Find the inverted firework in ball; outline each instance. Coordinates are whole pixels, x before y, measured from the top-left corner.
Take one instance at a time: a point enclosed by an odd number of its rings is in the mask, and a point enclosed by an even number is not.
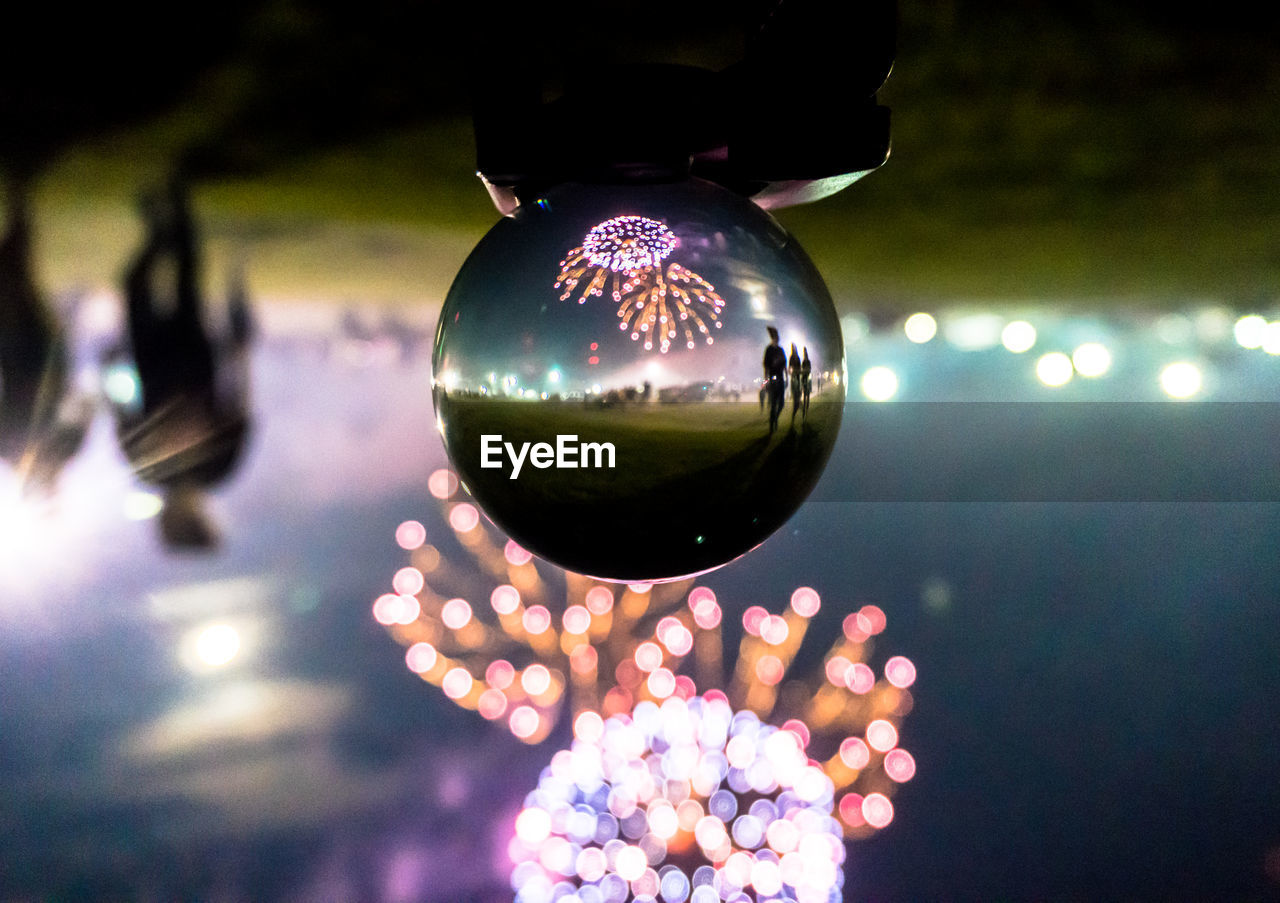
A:
[[[512,881],[516,903],[547,903],[564,898],[605,903],[664,901],[668,903],[750,903],[763,900],[828,903],[840,900],[845,853],[841,826],[833,816],[834,784],[818,764],[807,757],[801,735],[763,723],[752,711],[734,711],[724,694],[712,690],[705,695],[639,703],[632,712],[604,719],[589,711],[576,718],[573,746],[556,754],[518,816],[509,850],[515,863]]]
[[[559,298],[567,301],[585,281],[578,303],[600,296],[609,285],[613,302],[618,303],[619,328],[637,342],[643,338],[644,350],[652,350],[656,339],[660,352],[666,353],[682,332],[687,349],[696,348],[694,327],[706,344],[714,344],[706,320],[720,328],[719,316],[725,301],[706,280],[675,262],[665,264],[666,258],[680,245],[676,235],[661,222],[638,215],[617,216],[592,227],[580,246],[572,249],[560,264],[560,274],[553,287],[565,289]]]

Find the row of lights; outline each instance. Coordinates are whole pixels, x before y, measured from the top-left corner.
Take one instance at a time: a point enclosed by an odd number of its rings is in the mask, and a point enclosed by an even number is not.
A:
[[[1253,314],[1240,317],[1233,326],[1233,334],[1236,341],[1241,347],[1250,350],[1260,349],[1271,355],[1280,355],[1280,320],[1270,322],[1260,315]]]
[[[1109,351],[1100,343],[1085,343],[1070,356],[1060,352],[1050,352],[1040,357],[1036,364],[1036,376],[1043,385],[1050,388],[1063,387],[1077,375],[1088,378],[1096,378],[1105,374],[1110,368],[1111,358]],[[1203,389],[1203,373],[1195,363],[1179,361],[1164,366],[1159,377],[1160,385],[1167,395],[1175,399],[1190,399]],[[879,402],[892,400],[897,394],[900,386],[898,376],[892,368],[877,364],[864,372],[859,384],[862,394],[869,400]]]
[[[1239,317],[1230,329],[1237,344],[1247,350],[1261,350],[1272,355],[1280,355],[1280,320],[1270,320],[1260,314],[1250,314]],[[1035,327],[1026,320],[1013,320],[1005,324],[1000,332],[1000,344],[1012,353],[1023,353],[1034,347],[1038,337]],[[938,333],[938,323],[931,314],[919,312],[908,317],[903,326],[906,337],[915,344],[923,344],[932,340]]]
[[[1037,360],[1035,371],[1038,380],[1049,389],[1064,386],[1077,375],[1091,379],[1103,376],[1111,370],[1112,355],[1105,345],[1098,342],[1082,343],[1070,356],[1060,351],[1047,352]],[[1250,314],[1239,318],[1234,324],[1233,335],[1240,347],[1251,350],[1260,349],[1269,354],[1280,355],[1280,321],[1269,321],[1260,315]],[[1176,361],[1165,366],[1158,375],[1161,388],[1172,399],[1190,399],[1202,391],[1204,382],[1202,370],[1195,364],[1187,361]],[[880,364],[865,371],[860,381],[860,391],[870,401],[889,401],[898,395],[900,379],[892,368]],[[1000,332],[1000,343],[1009,353],[1022,354],[1034,347],[1038,339],[1036,328],[1025,319],[1007,322]],[[920,311],[907,318],[902,328],[909,341],[920,345],[931,341],[938,333],[938,323],[932,315]]]

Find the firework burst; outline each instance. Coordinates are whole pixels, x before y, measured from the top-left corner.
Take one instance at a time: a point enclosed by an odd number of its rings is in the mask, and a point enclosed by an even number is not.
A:
[[[813,619],[823,606],[817,590],[797,587],[781,615],[757,605],[744,609],[736,653],[727,657],[721,626],[724,612],[713,590],[689,580],[670,584],[617,586],[535,563],[530,554],[486,525],[472,504],[459,500],[456,476],[442,469],[431,476],[430,489],[441,501],[452,533],[473,560],[471,566],[453,567],[427,539],[427,529],[415,520],[400,525],[396,539],[412,558],[392,579],[392,590],[374,602],[374,614],[406,649],[406,665],[458,704],[506,725],[516,737],[531,745],[546,739],[567,704],[577,725],[614,717],[633,718],[640,706],[719,695],[735,710],[794,734],[808,760],[831,781],[836,816],[846,836],[856,839],[891,822],[895,788],[915,775],[915,758],[898,744],[902,720],[911,711],[915,666],[904,656],[892,656],[872,669],[873,644],[887,623],[882,609],[867,604],[843,618],[841,631],[816,668],[793,668]],[[474,608],[467,598],[489,600]]]
[[[659,221],[639,216],[618,216],[594,226],[583,239],[582,245],[571,250],[560,264],[560,274],[553,287],[563,289],[560,300],[569,300],[584,283],[577,301],[581,304],[604,293],[607,287],[618,306],[619,328],[636,341],[643,341],[646,351],[656,347],[665,354],[682,336],[688,349],[693,349],[700,337],[707,345],[714,342],[708,323],[718,329],[724,300],[705,279],[677,263],[666,260],[680,243],[674,233]]]
[[[453,566],[428,539],[426,528],[415,520],[399,525],[396,542],[410,553],[410,562],[393,576],[391,590],[374,601],[373,614],[406,648],[406,665],[462,707],[478,711],[486,719],[505,722],[510,732],[525,743],[540,743],[554,727],[568,694],[575,712],[599,708],[618,697],[607,697],[617,668],[632,657],[636,635],[649,631],[654,620],[679,607],[691,583],[613,585],[536,563],[532,555],[485,523],[472,503],[458,500],[457,476],[442,469],[432,475],[428,487],[442,503],[450,531],[472,561],[465,567]]]
[[[839,898],[845,854],[841,826],[833,816],[834,783],[806,756],[797,733],[761,723],[752,712],[734,712],[723,693],[713,691],[686,700],[675,695],[662,703],[640,702],[632,713],[604,719],[589,711],[576,719],[574,746],[555,755],[517,818],[509,852],[515,864],[511,879],[518,903],[540,903],[563,898],[614,903],[630,900],[715,901],[787,900],[796,903],[828,903]]]

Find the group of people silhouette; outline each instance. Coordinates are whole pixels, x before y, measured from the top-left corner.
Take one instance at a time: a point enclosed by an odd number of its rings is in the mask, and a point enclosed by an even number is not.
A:
[[[795,343],[791,343],[789,356],[781,346],[779,331],[773,326],[767,326],[770,342],[763,354],[763,384],[760,391],[760,402],[762,410],[768,402],[770,435],[776,431],[780,416],[785,407],[787,389],[789,385],[792,401],[791,425],[793,429],[797,413],[801,414],[802,423],[807,416],[811,387],[811,374],[812,368],[807,348],[803,348],[803,358]]]
[[[247,358],[252,335],[252,320],[241,269],[233,273],[225,330],[209,330],[200,283],[199,242],[186,184],[176,178],[143,196],[139,211],[146,228],[145,240],[123,276],[127,332],[99,364],[132,369],[136,376],[136,397],[110,400],[120,446],[139,481],[161,490],[165,501],[158,520],[163,541],[171,548],[202,549],[216,545],[218,536],[204,509],[204,493],[227,478],[239,464],[249,427]],[[24,493],[54,494],[58,474],[81,447],[94,414],[95,398],[77,393],[70,377],[72,363],[66,331],[36,283],[32,253],[29,179],[0,177],[4,216],[0,224],[0,461],[15,472]]]

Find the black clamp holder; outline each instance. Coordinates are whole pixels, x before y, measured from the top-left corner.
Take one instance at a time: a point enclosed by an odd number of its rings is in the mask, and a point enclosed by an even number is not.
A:
[[[890,152],[890,110],[876,103],[876,95],[892,68],[896,35],[896,4],[891,0],[831,4],[791,0],[775,4],[762,18],[741,60],[720,71],[684,65],[603,62],[565,74],[563,94],[547,102],[542,97],[545,63],[533,52],[507,51],[481,82],[473,103],[478,172],[499,212],[508,216],[559,182],[675,181],[692,176],[715,182],[769,210],[804,203],[834,194],[885,162]],[[520,47],[537,47],[538,22],[532,21],[508,29],[525,35]]]

